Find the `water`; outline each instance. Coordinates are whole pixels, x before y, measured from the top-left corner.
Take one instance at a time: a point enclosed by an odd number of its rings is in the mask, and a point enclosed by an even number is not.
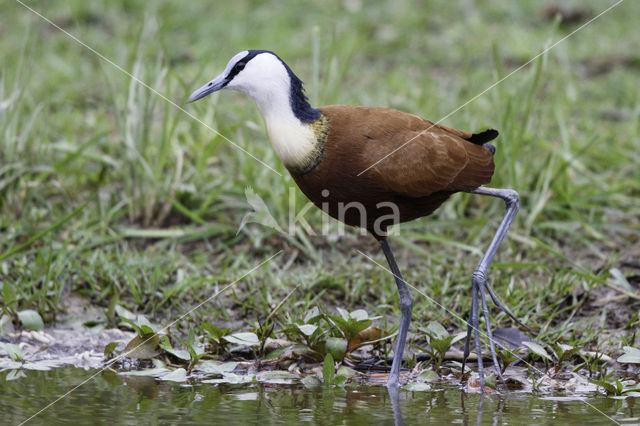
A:
[[[619,400],[593,395],[580,400],[565,396],[535,396],[529,393],[513,393],[484,396],[463,393],[455,387],[425,392],[400,392],[395,418],[390,396],[384,386],[364,386],[337,388],[320,387],[308,389],[301,385],[244,384],[240,385],[199,383],[188,385],[157,381],[153,378],[122,376],[108,370],[98,375],[32,419],[29,424],[227,424],[259,425],[308,423],[325,425],[338,424],[423,424],[516,424],[538,425],[559,424],[614,424],[606,415],[623,424],[640,424],[640,409],[635,398]],[[25,377],[6,381],[7,371],[0,373],[0,424],[19,424],[89,377],[93,372],[75,368],[62,368],[49,371],[25,371]]]

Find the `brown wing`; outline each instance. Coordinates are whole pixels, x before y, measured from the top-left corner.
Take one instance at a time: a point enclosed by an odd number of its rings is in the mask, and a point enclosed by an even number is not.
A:
[[[350,126],[350,139],[353,143],[364,138],[360,152],[363,170],[378,162],[365,173],[374,173],[381,184],[400,195],[415,197],[423,197],[439,191],[458,191],[471,190],[490,182],[494,170],[493,155],[488,149],[465,140],[472,137],[472,133],[464,132],[431,122],[414,115],[395,110],[383,108],[334,106],[340,110],[330,112],[349,116]]]

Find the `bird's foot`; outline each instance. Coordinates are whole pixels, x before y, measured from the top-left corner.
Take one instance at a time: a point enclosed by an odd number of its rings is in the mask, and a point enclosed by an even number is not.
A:
[[[485,278],[482,284],[479,285],[479,290],[481,297],[483,313],[483,316],[485,320],[486,331],[489,343],[490,350],[492,359],[497,376],[502,384],[506,386],[506,383],[502,375],[502,369],[498,361],[497,355],[495,349],[494,341],[491,328],[490,319],[487,306],[485,294],[485,288],[489,288]],[[479,359],[481,359],[481,355],[482,354],[478,353]],[[481,378],[481,384],[484,378]],[[480,346],[478,344],[478,349]]]
[[[462,371],[464,376],[465,363],[470,351],[471,331],[474,334],[478,364],[479,383],[482,392],[484,393],[485,385],[485,379],[480,338],[479,326],[480,306],[482,309],[482,314],[485,320],[486,334],[488,338],[490,352],[497,377],[502,384],[506,386],[506,383],[502,375],[502,370],[495,349],[495,344],[501,345],[494,340],[491,328],[489,313],[486,302],[485,289],[489,294],[496,305],[520,325],[529,330],[526,326],[513,315],[496,296],[482,273],[477,271],[474,275],[472,281],[472,306],[469,318],[466,337]]]

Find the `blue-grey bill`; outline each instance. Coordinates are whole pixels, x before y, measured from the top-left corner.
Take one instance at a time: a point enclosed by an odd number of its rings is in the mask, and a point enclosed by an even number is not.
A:
[[[187,100],[187,103],[190,103],[200,99],[214,92],[223,88],[226,82],[224,76],[218,76],[213,80],[198,89],[191,94]]]

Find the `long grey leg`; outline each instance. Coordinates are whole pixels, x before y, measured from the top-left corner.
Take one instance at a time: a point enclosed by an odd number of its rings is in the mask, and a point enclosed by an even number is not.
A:
[[[475,194],[492,196],[504,199],[506,206],[506,211],[490,244],[473,274],[472,281],[472,308],[468,324],[467,337],[465,344],[465,360],[468,355],[469,341],[471,337],[471,328],[475,328],[476,348],[478,359],[478,370],[481,388],[484,392],[484,374],[482,364],[482,356],[480,351],[479,332],[478,328],[479,322],[478,293],[480,293],[485,321],[490,344],[490,349],[496,372],[503,381],[493,342],[488,311],[486,304],[485,289],[487,289],[494,303],[520,324],[513,314],[507,310],[495,295],[486,280],[486,274],[500,244],[504,238],[519,209],[519,196],[516,191],[509,189],[502,189],[481,187],[469,192]]]
[[[401,316],[400,326],[398,334],[396,347],[394,353],[394,357],[390,374],[387,383],[387,387],[396,389],[399,385],[399,376],[400,368],[403,358],[403,354],[408,330],[412,314],[413,298],[400,272],[386,237],[380,240],[380,244],[388,262],[395,279],[398,290],[400,300]]]

